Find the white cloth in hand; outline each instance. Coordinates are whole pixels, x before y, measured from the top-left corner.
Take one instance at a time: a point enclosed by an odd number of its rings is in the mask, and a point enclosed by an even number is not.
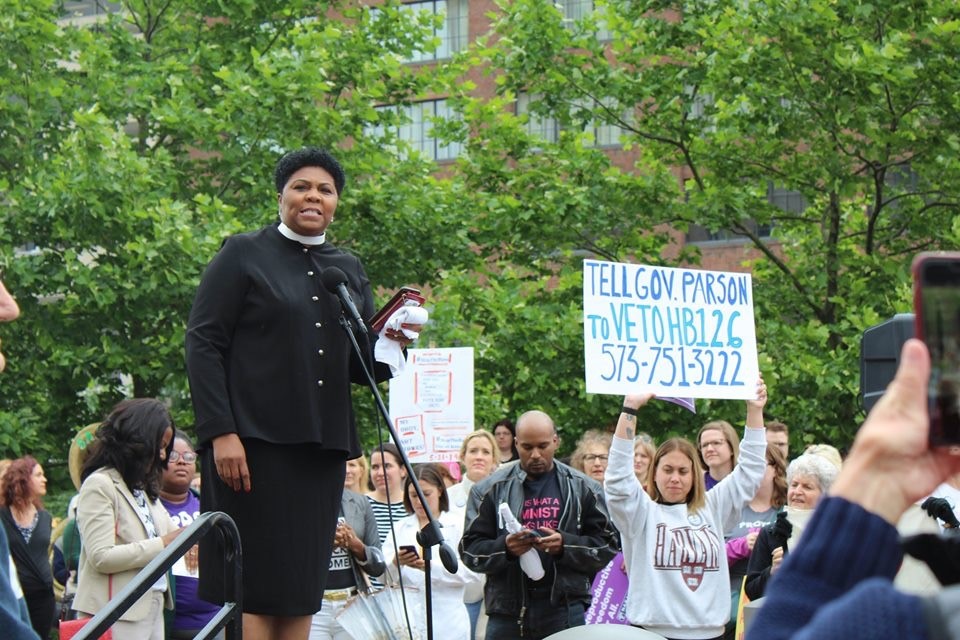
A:
[[[545,573],[539,554],[534,548],[530,548],[519,557],[520,566],[524,573],[531,579],[536,581],[542,579]],[[504,502],[500,504],[498,511],[504,527],[508,533],[513,534],[519,532],[523,528],[511,510],[509,504]]]
[[[405,358],[402,345],[398,342],[386,337],[387,328],[402,331],[409,339],[414,340],[419,336],[418,332],[402,327],[403,324],[421,325],[427,323],[429,316],[428,311],[421,306],[402,306],[396,310],[385,323],[379,334],[379,338],[375,345],[375,357],[376,361],[386,364],[390,367],[392,375],[396,376],[403,371],[405,364]]]

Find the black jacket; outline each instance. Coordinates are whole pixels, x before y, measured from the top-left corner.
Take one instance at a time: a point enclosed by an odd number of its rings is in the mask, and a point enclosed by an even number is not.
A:
[[[255,232],[228,237],[203,274],[189,318],[185,341],[187,370],[196,420],[196,432],[201,447],[218,435],[234,432],[242,438],[255,438],[278,444],[320,443],[327,449],[347,451],[350,458],[360,453],[351,398],[351,382],[362,383],[367,381],[339,322],[341,312],[339,299],[322,286],[320,275],[326,267],[339,267],[347,277],[347,286],[363,317],[369,319],[375,310],[370,284],[358,258],[327,243],[307,248],[282,236],[274,223]],[[378,381],[391,377],[388,365],[377,363],[373,371]]]
[[[772,551],[778,547],[783,547],[784,560],[789,550],[787,542],[792,533],[792,525],[787,518],[787,511],[781,511],[777,516],[776,521],[763,527],[759,533],[749,559],[744,590],[748,598],[755,600],[763,596],[767,583],[771,576],[772,556]]]
[[[29,543],[26,543],[8,507],[2,507],[0,511],[0,517],[6,530],[10,548],[10,554],[13,558],[21,586],[25,593],[44,592],[52,591],[53,583],[52,567],[48,557],[52,526],[52,518],[50,513],[42,509],[38,510],[38,521]]]
[[[517,462],[501,469],[472,488],[466,511],[465,530],[459,547],[461,559],[473,571],[486,574],[485,603],[487,613],[519,616],[525,605],[530,582],[522,571],[518,559],[507,553],[505,541],[507,533],[500,521],[498,510],[500,503],[507,502],[515,514],[520,514],[524,498],[523,483],[527,475]],[[559,530],[563,537],[563,553],[554,560],[554,580],[549,598],[555,606],[565,602],[590,602],[593,577],[617,554],[617,537],[607,511],[601,486],[594,480],[564,464],[555,461],[563,505],[560,518]]]

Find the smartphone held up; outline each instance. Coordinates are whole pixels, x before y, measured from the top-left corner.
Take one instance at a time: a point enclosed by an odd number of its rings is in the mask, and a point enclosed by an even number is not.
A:
[[[913,262],[915,329],[916,336],[925,342],[931,356],[931,374],[928,390],[928,405],[930,421],[930,446],[960,445],[960,252],[928,252],[917,255]]]

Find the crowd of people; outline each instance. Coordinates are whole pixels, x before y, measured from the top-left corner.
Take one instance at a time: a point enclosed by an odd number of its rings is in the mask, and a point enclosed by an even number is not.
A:
[[[619,605],[623,622],[670,640],[715,640],[739,637],[745,603],[764,598],[749,638],[858,637],[958,637],[954,590],[931,588],[912,572],[895,588],[892,581],[909,570],[895,536],[957,523],[945,516],[959,496],[957,451],[928,451],[923,401],[930,362],[922,344],[908,341],[893,389],[869,417],[846,463],[830,444],[813,444],[791,462],[789,428],[763,418],[768,393],[762,378],[747,405],[743,433],[723,419],[706,422],[693,439],[672,436],[660,443],[637,427],[651,394],[628,394],[610,427],[584,430],[569,459],[559,459],[560,437],[551,415],[535,409],[464,436],[457,462],[408,464],[400,448],[388,441],[362,452],[353,414],[351,383],[387,380],[398,367],[388,350],[403,354],[423,326],[395,322],[375,334],[364,325],[374,313],[372,289],[360,260],[327,240],[347,178],[338,161],[326,151],[308,148],[283,155],[274,171],[279,221],[227,239],[204,273],[188,320],[185,351],[195,417],[195,442],[176,425],[165,402],[150,398],[124,399],[87,433],[77,492],[60,530],[43,503],[47,483],[41,462],[27,455],[0,466],[0,550],[11,562],[0,562],[0,626],[6,639],[48,638],[58,619],[90,619],[205,511],[226,511],[238,525],[243,547],[243,635],[268,640],[346,640],[352,636],[344,616],[358,599],[399,587],[431,613],[436,636],[452,640],[541,638],[586,623],[599,572],[621,571],[630,585]],[[191,639],[213,619],[225,598],[223,541],[211,535],[189,551],[112,625],[115,640]],[[460,562],[433,562],[418,533],[432,526],[431,514]],[[0,322],[15,319],[20,308],[0,282]],[[940,500],[938,511],[915,504],[928,495]],[[65,586],[60,609],[55,603],[55,582]],[[872,615],[889,627],[882,633],[869,624]],[[861,564],[838,575],[848,556]],[[919,512],[923,523],[906,524],[906,514]],[[870,544],[854,539],[861,527]],[[358,303],[354,318],[347,297]]]

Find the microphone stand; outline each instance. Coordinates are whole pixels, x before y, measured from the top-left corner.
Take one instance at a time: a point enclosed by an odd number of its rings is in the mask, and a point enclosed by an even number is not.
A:
[[[392,420],[377,387],[377,383],[367,362],[368,349],[366,354],[361,348],[353,331],[351,323],[341,308],[339,322],[347,335],[360,362],[372,394],[389,432],[400,454],[402,462],[427,516],[428,522],[417,535],[417,539],[423,549],[425,581],[425,603],[427,640],[433,640],[431,560],[433,546],[440,545],[440,556],[443,566],[451,573],[456,573],[458,566],[457,557],[444,540],[439,523],[427,505],[422,489],[407,455],[394,428]],[[369,345],[369,336],[366,337]]]

